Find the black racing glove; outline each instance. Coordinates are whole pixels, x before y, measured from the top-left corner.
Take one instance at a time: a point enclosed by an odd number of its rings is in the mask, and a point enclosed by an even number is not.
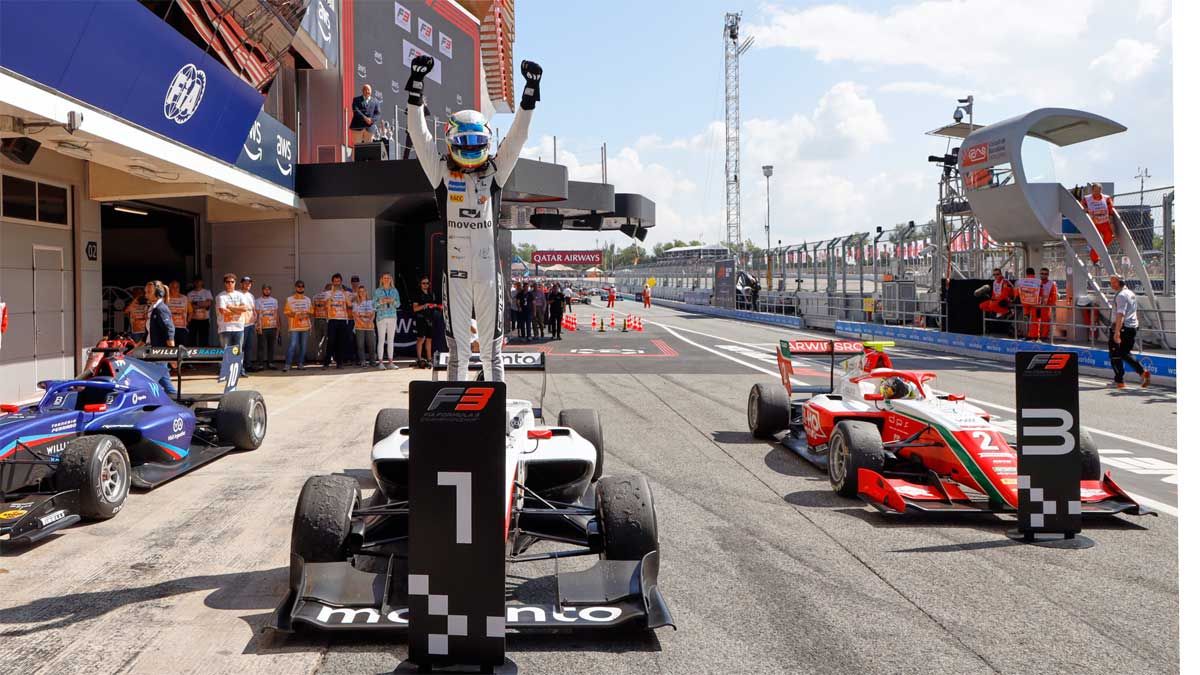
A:
[[[542,75],[542,70],[541,66],[534,62],[525,60],[521,64],[521,72],[526,81],[520,104],[521,108],[527,110],[533,110],[535,106],[536,102],[540,100],[540,82]]]
[[[405,88],[409,95],[408,101],[410,105],[414,105],[419,106],[423,105],[423,81],[426,75],[432,70],[434,63],[433,57],[426,55],[421,55],[413,58],[411,65],[411,74]]]

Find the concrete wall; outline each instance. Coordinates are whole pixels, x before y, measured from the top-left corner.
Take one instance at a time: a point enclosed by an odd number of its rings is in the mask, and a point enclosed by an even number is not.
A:
[[[332,274],[337,272],[343,275],[345,285],[349,286],[350,277],[357,274],[373,289],[375,278],[375,253],[376,231],[374,219],[334,219],[316,220],[309,218],[307,214],[301,214],[298,220],[299,242],[298,276],[306,282],[310,294],[318,292],[329,280]]]

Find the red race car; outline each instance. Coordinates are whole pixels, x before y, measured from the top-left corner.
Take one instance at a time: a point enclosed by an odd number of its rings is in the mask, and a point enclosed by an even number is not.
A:
[[[986,411],[969,403],[964,395],[939,393],[932,389],[935,372],[896,370],[884,349],[894,343],[839,340],[781,340],[776,354],[782,382],[756,383],[750,392],[747,411],[749,428],[756,438],[779,440],[783,445],[828,472],[831,487],[842,497],[860,497],[882,512],[1014,512],[1017,507],[1017,454]],[[1087,431],[1080,430],[1080,448],[1083,459],[1081,506],[1083,515],[1148,514],[1154,513],[1128,496],[1102,468],[1096,447]],[[794,384],[794,359],[799,357],[829,358],[830,381],[815,386]],[[806,400],[796,400],[794,394],[810,394]],[[834,377],[841,356],[840,377]]]

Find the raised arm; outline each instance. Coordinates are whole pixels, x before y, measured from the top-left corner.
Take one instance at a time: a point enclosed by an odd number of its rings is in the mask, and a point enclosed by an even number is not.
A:
[[[405,89],[408,91],[407,120],[408,133],[415,153],[432,187],[437,189],[443,180],[443,164],[437,153],[435,140],[428,128],[423,113],[423,80],[433,67],[433,57],[423,55],[414,57],[411,66],[411,74]]]
[[[540,96],[540,80],[542,76],[542,69],[537,63],[530,61],[522,61],[521,70],[526,82],[519,108],[516,114],[513,125],[500,145],[495,160],[497,173],[496,180],[502,186],[506,183],[514,168],[524,145],[528,138],[532,112]]]

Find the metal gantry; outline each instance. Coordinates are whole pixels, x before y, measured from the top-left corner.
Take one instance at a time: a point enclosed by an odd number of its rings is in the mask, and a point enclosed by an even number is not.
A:
[[[742,242],[740,218],[740,57],[753,43],[753,36],[741,42],[739,32],[741,13],[725,13],[724,31],[725,75],[725,168],[726,190],[726,243],[732,248],[738,248]]]

